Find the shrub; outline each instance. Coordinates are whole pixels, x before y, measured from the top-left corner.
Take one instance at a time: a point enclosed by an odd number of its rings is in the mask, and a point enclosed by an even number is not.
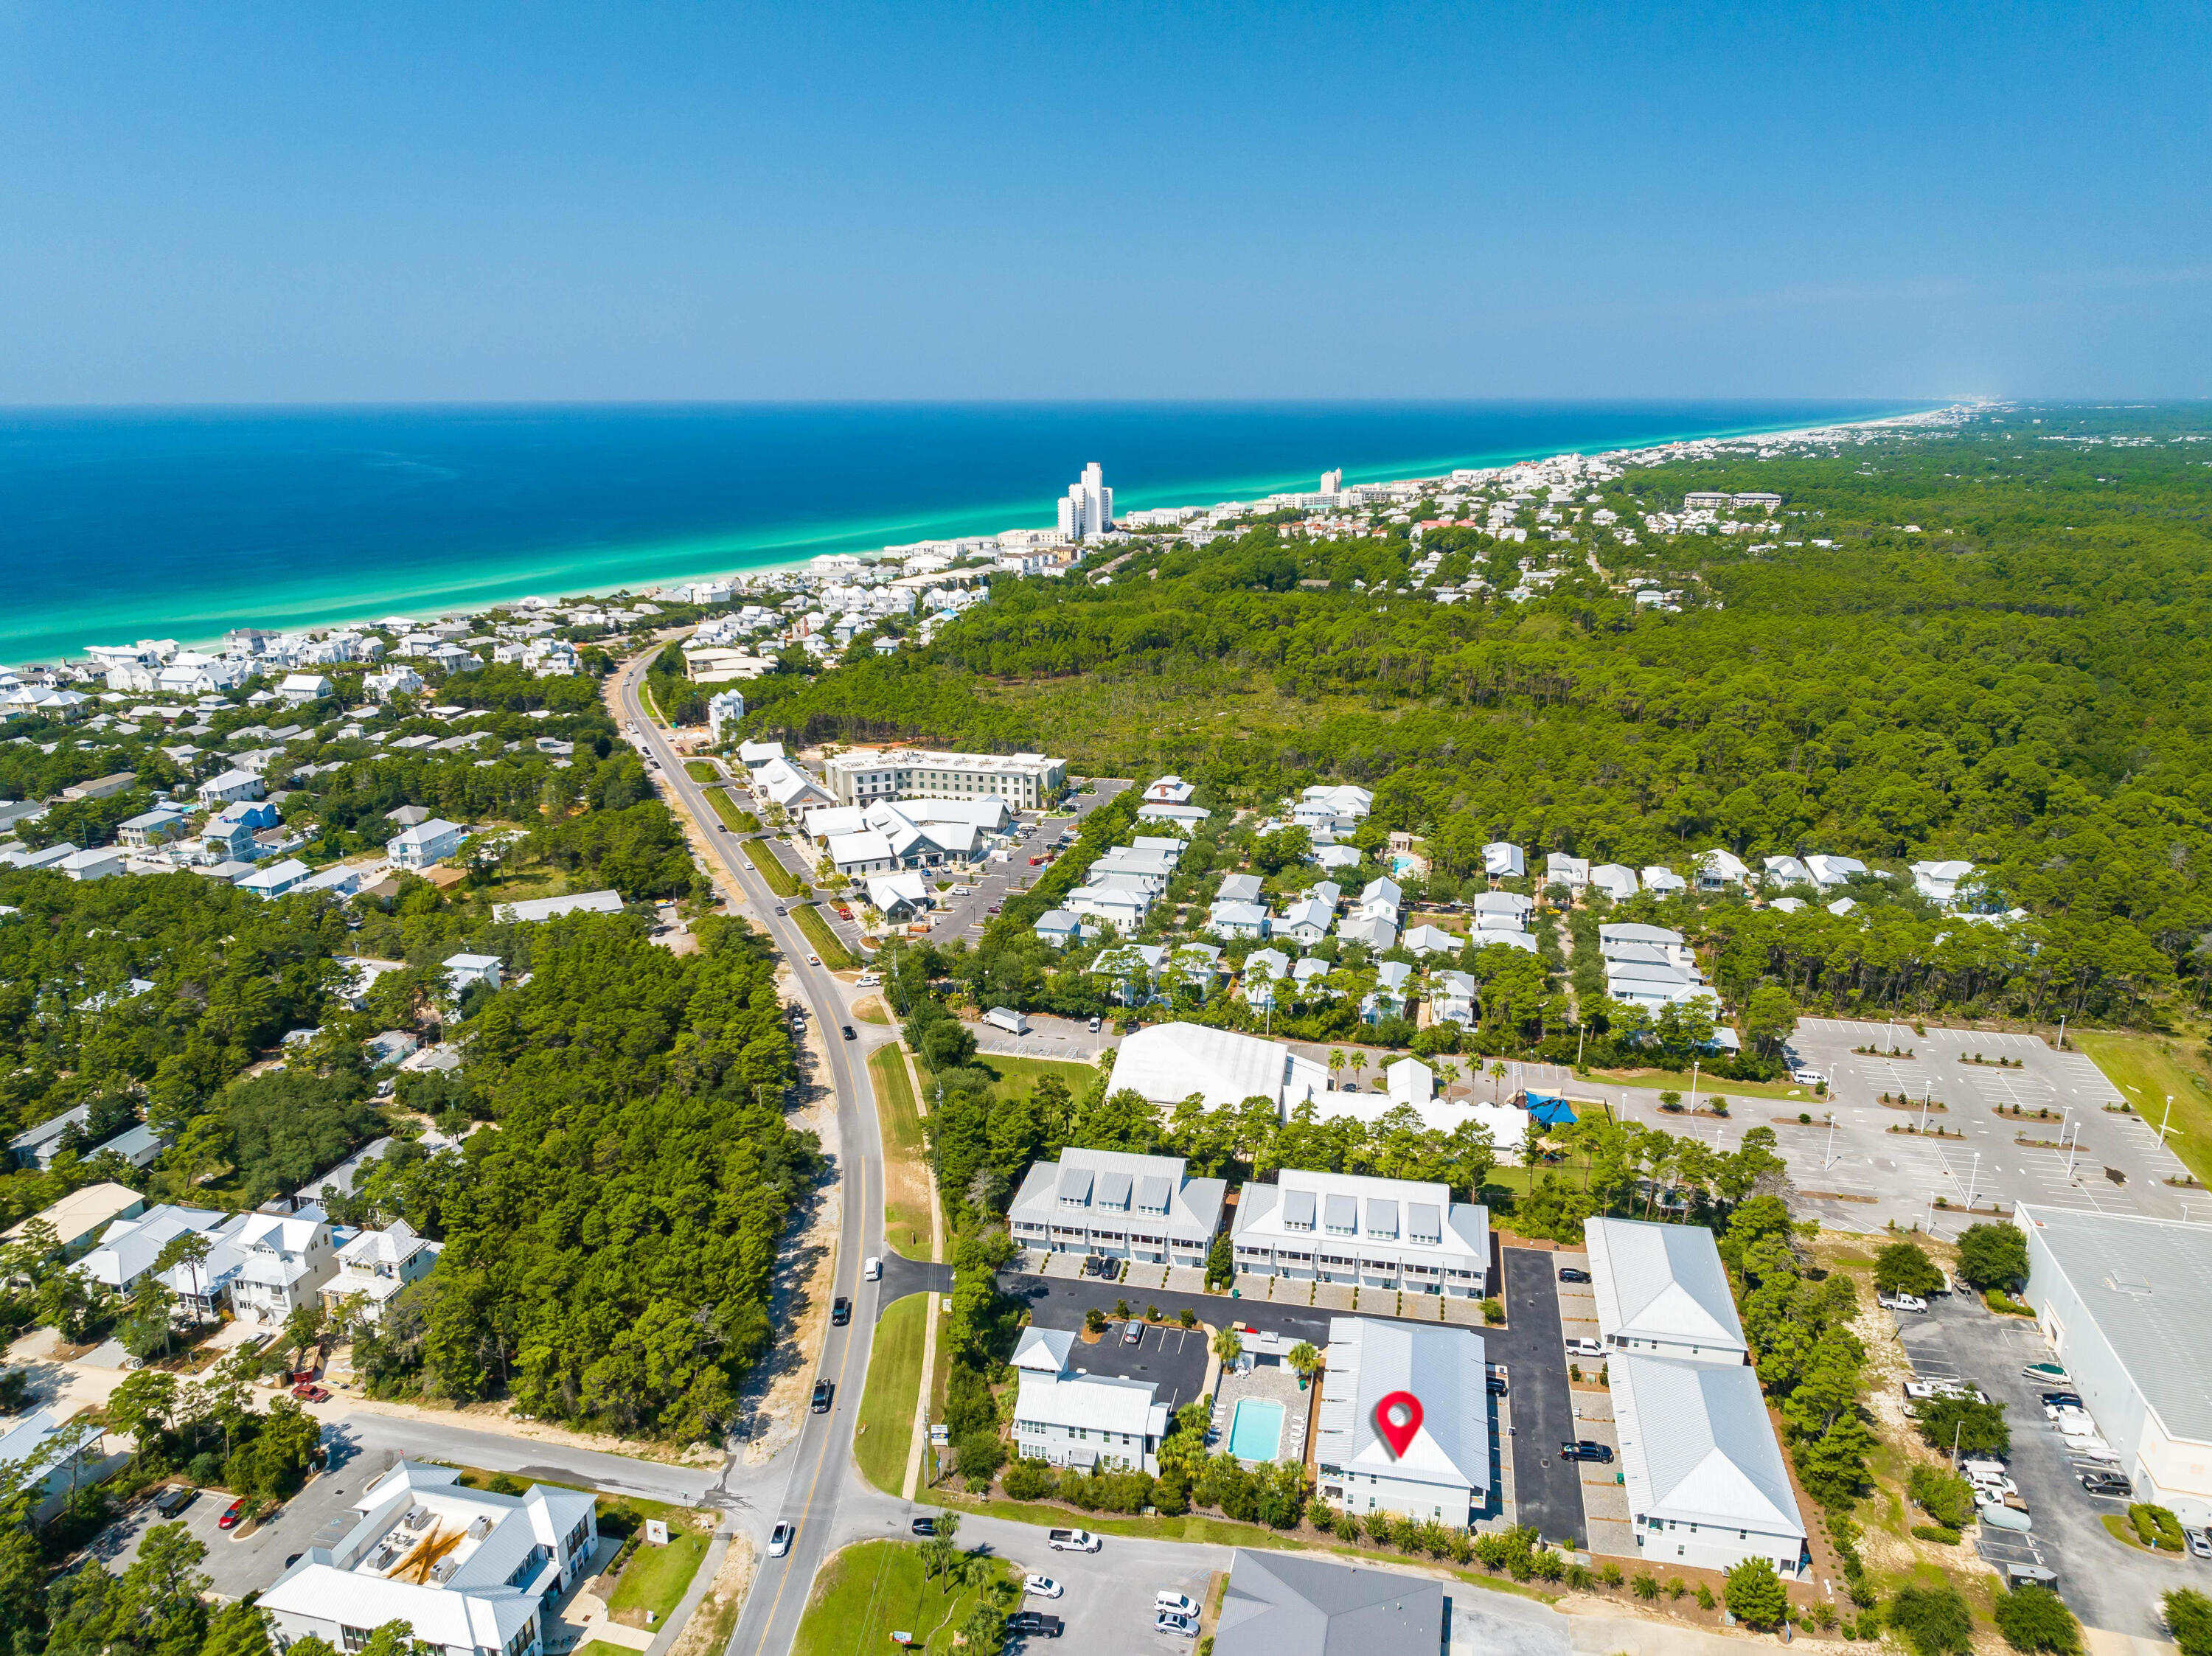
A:
[[[1688,1592],[1687,1584],[1680,1578],[1676,1577],[1668,1579],[1666,1584],[1666,1591],[1670,1601],[1679,1602]]]
[[[1723,1596],[1727,1609],[1740,1621],[1754,1627],[1765,1629],[1778,1626],[1787,1611],[1786,1591],[1772,1564],[1764,1558],[1746,1558],[1728,1571]]]
[[[1717,1600],[1709,1585],[1701,1582],[1697,1590],[1697,1601],[1700,1609],[1709,1611],[1715,1608]]]
[[[1660,1584],[1656,1578],[1647,1573],[1640,1573],[1633,1579],[1632,1589],[1636,1597],[1640,1600],[1649,1603],[1657,1599],[1661,1591]]]
[[[1607,1588],[1619,1588],[1624,1579],[1624,1573],[1619,1564],[1609,1562],[1602,1567],[1600,1574],[1602,1583]]]
[[[1890,1604],[1886,1618],[1919,1656],[1966,1656],[1971,1648],[1972,1623],[1967,1606],[1959,1593],[1948,1586],[1929,1588],[1909,1586],[1900,1589]]]
[[[1486,1325],[1494,1325],[1502,1324],[1505,1319],[1505,1313],[1500,1300],[1495,1296],[1485,1298],[1481,1302],[1481,1312]]]
[[[958,1468],[971,1490],[987,1489],[1008,1456],[1006,1447],[994,1428],[987,1428],[960,1440],[957,1450]]]
[[[1959,1529],[1942,1525],[1925,1524],[1914,1526],[1910,1532],[1915,1538],[1945,1545],[1956,1545],[1962,1536]]]
[[[1094,1334],[1103,1333],[1106,1326],[1106,1318],[1103,1310],[1096,1306],[1087,1308],[1085,1313],[1085,1327],[1086,1331]]]
[[[1037,1458],[1026,1458],[1018,1461],[1006,1471],[1001,1482],[1004,1491],[1009,1498],[1018,1501],[1037,1501],[1049,1498],[1057,1492],[1059,1481],[1057,1473],[1048,1462]]]
[[[1929,1465],[1914,1465],[1908,1477],[1908,1492],[1911,1499],[1926,1511],[1936,1525],[1955,1531],[1973,1516],[1974,1505],[1971,1485],[1965,1479]]]
[[[2061,1656],[2071,1656],[2081,1648],[2080,1627],[2073,1614],[2054,1592],[2032,1585],[1994,1595],[1995,1619],[2007,1642],[2018,1651],[2057,1653]]]
[[[2212,1656],[2212,1598],[2195,1589],[2182,1589],[2167,1592],[2161,1600],[2161,1609],[2167,1627],[2183,1656]]]

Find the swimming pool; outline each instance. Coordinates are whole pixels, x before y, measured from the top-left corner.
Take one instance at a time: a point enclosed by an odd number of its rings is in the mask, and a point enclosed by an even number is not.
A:
[[[1279,1451],[1285,1411],[1282,1403],[1249,1396],[1238,1401],[1233,1412],[1228,1442],[1229,1452],[1238,1459],[1258,1462],[1274,1461]]]

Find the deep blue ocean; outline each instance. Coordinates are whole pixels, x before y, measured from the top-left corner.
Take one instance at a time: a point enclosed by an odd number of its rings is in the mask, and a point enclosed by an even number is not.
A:
[[[1086,462],[1100,461],[1119,509],[1212,501],[1315,484],[1328,468],[1356,482],[1522,458],[1880,416],[1919,405],[1826,403],[815,404],[532,406],[0,412],[0,661],[15,665],[149,635],[206,641],[234,626],[279,627],[438,611],[753,568],[927,537],[1052,524],[1055,501]]]

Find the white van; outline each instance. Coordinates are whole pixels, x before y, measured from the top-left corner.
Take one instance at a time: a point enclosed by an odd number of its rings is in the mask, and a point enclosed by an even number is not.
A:
[[[864,1261],[863,1273],[865,1280],[876,1281],[880,1279],[882,1273],[882,1261],[878,1256],[868,1256]]]

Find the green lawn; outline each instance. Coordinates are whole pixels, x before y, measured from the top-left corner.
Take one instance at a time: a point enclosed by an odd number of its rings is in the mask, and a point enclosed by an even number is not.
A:
[[[886,1244],[906,1257],[924,1260],[931,1257],[934,1223],[921,1121],[901,1047],[895,1044],[879,1049],[869,1060],[883,1147],[885,1174],[884,1223]]]
[[[1100,1073],[1095,1067],[1085,1064],[989,1053],[977,1055],[975,1065],[995,1074],[997,1080],[993,1095],[998,1099],[1026,1095],[1047,1075],[1055,1076],[1066,1085],[1073,1098],[1079,1100]],[[930,1077],[924,1071],[924,1085],[930,1085]]]
[[[838,937],[818,908],[810,905],[793,908],[793,915],[825,966],[834,970],[852,968],[860,964]],[[759,842],[747,841],[750,846]]]
[[[2156,1128],[2165,1120],[2166,1096],[2173,1098],[2169,1143],[2198,1180],[2212,1184],[2212,1083],[2201,1066],[2168,1039],[2156,1036],[2071,1031],[2068,1044],[2090,1057],[2139,1114]]]
[[[889,1010],[881,1000],[873,998],[859,1003],[854,1009],[854,1016],[860,1021],[879,1026],[889,1025],[892,1021]]]
[[[929,1295],[911,1295],[895,1302],[884,1312],[875,1331],[854,1453],[865,1476],[885,1493],[897,1497],[902,1492],[919,1391]]]
[[[749,834],[758,832],[760,826],[757,818],[750,812],[740,807],[729,790],[721,788],[711,788],[706,791],[706,796],[717,815],[733,832]]]
[[[949,1592],[947,1577],[923,1581],[921,1550],[915,1543],[884,1540],[856,1544],[836,1553],[823,1569],[793,1645],[793,1656],[859,1656],[886,1650],[893,1631],[911,1634],[915,1648],[939,1656],[951,1650],[953,1635],[980,1596],[981,1588],[961,1586]],[[1008,1567],[1001,1561],[995,1565],[1000,1580],[1010,1579]]]
[[[702,784],[717,783],[724,780],[724,774],[713,761],[702,759],[691,759],[684,761],[685,773],[693,781]]]
[[[629,1647],[599,1641],[591,1641],[580,1647],[574,1656],[635,1656]]]
[[[780,861],[769,844],[760,840],[749,840],[743,842],[745,852],[772,891],[779,896],[793,897],[799,895],[806,889]]]
[[[635,1609],[654,1612],[651,1626],[655,1631],[665,1626],[689,1586],[708,1549],[708,1537],[694,1532],[672,1529],[670,1543],[663,1547],[642,1543],[630,1556],[610,1602],[610,1611]]]

